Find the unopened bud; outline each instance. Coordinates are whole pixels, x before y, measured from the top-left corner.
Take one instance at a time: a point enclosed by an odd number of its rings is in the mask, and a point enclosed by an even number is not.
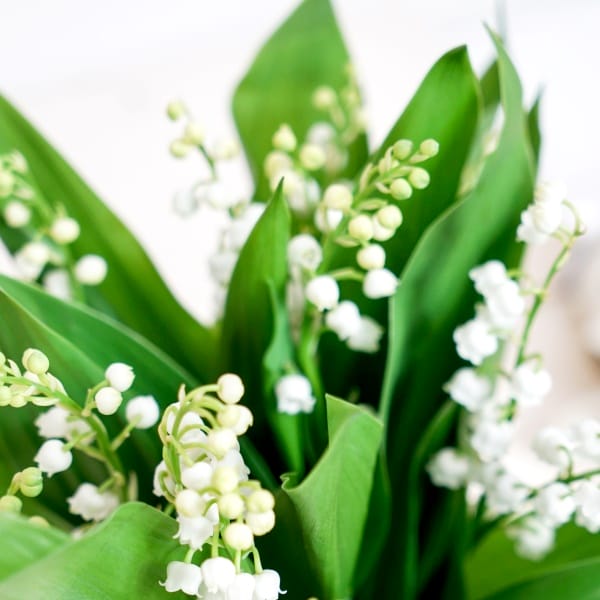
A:
[[[394,144],[392,152],[395,158],[399,160],[404,160],[409,157],[412,151],[413,147],[413,142],[409,140],[401,139]]]
[[[390,188],[390,193],[394,199],[399,200],[404,200],[410,198],[413,192],[411,185],[403,178],[398,178],[391,183]]]
[[[419,167],[414,167],[408,177],[410,183],[414,188],[419,189],[424,189],[429,185],[430,179],[429,173],[426,170]]]
[[[22,363],[27,370],[36,375],[41,375],[46,373],[50,367],[48,357],[42,352],[36,349],[32,349],[30,348],[25,351],[22,358]]]
[[[349,234],[356,239],[363,241],[369,241],[373,236],[373,227],[371,219],[365,215],[360,215],[350,220],[348,227]]]
[[[394,205],[389,205],[382,208],[376,213],[376,218],[383,227],[394,230],[398,228],[402,224],[403,218],[402,213],[398,207]]]

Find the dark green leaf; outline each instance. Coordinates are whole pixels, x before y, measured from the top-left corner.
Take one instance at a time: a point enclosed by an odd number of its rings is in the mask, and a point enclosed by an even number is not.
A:
[[[150,340],[203,380],[210,381],[214,376],[214,336],[194,320],[176,301],[160,277],[143,249],[127,229],[29,122],[4,98],[0,96],[0,154],[17,148],[26,157],[34,180],[44,196],[52,203],[64,205],[68,213],[80,223],[82,234],[72,247],[76,257],[89,253],[102,255],[109,262],[109,273],[105,281],[99,288],[102,298],[97,307],[103,311],[108,304],[118,319]],[[90,295],[92,301],[97,297]]]
[[[311,101],[312,93],[318,86],[327,85],[339,90],[345,84],[345,70],[350,60],[334,16],[329,0],[304,0],[295,11],[272,36],[260,51],[250,69],[236,90],[233,101],[233,112],[257,187],[257,198],[263,199],[269,196],[269,186],[263,171],[264,158],[272,148],[272,135],[282,123],[288,123],[301,141],[309,128],[314,122],[323,121],[323,114],[314,109]],[[367,155],[366,136],[360,136],[353,146],[347,174],[352,176],[363,164]]]

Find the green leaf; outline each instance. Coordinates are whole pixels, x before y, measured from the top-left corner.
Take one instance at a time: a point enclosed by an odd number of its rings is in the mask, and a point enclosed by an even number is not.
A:
[[[181,560],[185,551],[173,538],[177,522],[145,504],[131,503],[123,506],[105,522],[81,538],[65,545],[21,570],[0,583],[0,597],[4,600],[99,600],[125,598],[143,598],[147,600],[181,600],[188,597],[181,593],[175,595],[168,593],[158,583],[165,580],[167,563],[172,560]]]
[[[70,539],[68,535],[54,527],[46,527],[30,523],[23,517],[6,513],[0,513],[0,539],[2,539],[2,551],[0,555],[0,581],[5,579],[39,560],[67,543]]]
[[[600,600],[600,557],[565,566],[539,578],[510,587],[490,597],[489,600],[563,600],[569,598],[580,600]]]
[[[459,364],[452,340],[452,331],[458,324],[472,317],[475,298],[467,273],[472,267],[490,258],[506,260],[509,267],[516,266],[522,251],[515,241],[515,233],[521,211],[532,198],[533,178],[532,158],[522,106],[521,87],[517,74],[500,42],[496,40],[504,125],[497,150],[488,158],[476,188],[438,219],[426,232],[403,272],[402,283],[390,306],[390,336],[381,409],[381,414],[386,419],[388,454],[392,478],[396,519],[392,526],[395,541],[405,539],[405,531],[415,526],[406,503],[408,467],[421,434],[443,401],[442,386]],[[406,557],[415,551],[400,543],[390,544],[388,558],[384,566],[388,573],[404,568],[402,579],[406,587],[403,598],[414,598],[415,571],[414,564],[407,566]],[[392,435],[400,423],[404,432],[402,436]]]
[[[339,90],[344,84],[346,67],[350,60],[329,1],[325,0],[304,0],[295,11],[272,36],[260,51],[248,72],[237,88],[233,100],[233,113],[257,188],[257,198],[263,199],[269,196],[269,185],[263,170],[263,163],[266,156],[272,149],[272,136],[281,124],[286,123],[290,125],[299,140],[303,139],[310,125],[323,119],[323,114],[312,107],[312,93],[319,85],[327,85]],[[366,136],[360,136],[351,149],[351,155],[346,175],[351,176],[363,165],[367,155]]]
[[[274,316],[269,289],[271,285],[278,297],[282,297],[287,277],[287,245],[290,233],[290,216],[280,185],[270,203],[254,228],[241,252],[230,283],[226,304],[221,343],[221,362],[223,371],[233,370],[243,379],[247,392],[246,396],[248,404],[255,416],[255,433],[259,435],[265,423],[266,408],[261,400],[264,396],[263,375],[263,358],[272,340]]]
[[[404,215],[404,221],[396,236],[386,243],[386,267],[397,273],[401,273],[427,227],[455,201],[461,175],[479,119],[481,102],[477,79],[474,74],[465,47],[460,47],[449,52],[439,59],[426,76],[403,113],[390,132],[374,158],[380,157],[391,144],[403,137],[419,143],[428,138],[435,138],[440,144],[439,154],[424,164],[431,176],[431,183],[425,190],[419,191],[400,205]],[[353,386],[362,384],[363,392],[369,391],[371,398],[363,400],[377,404],[379,390],[373,390],[373,381],[382,381],[385,350],[369,358],[342,348],[335,338],[323,339],[323,355],[336,357],[327,363],[326,388],[340,395],[346,395]],[[385,301],[366,301],[359,286],[353,283],[343,287],[343,296],[358,303],[362,311],[369,314],[385,325],[387,306]],[[325,268],[338,268],[355,263],[355,250],[342,249],[332,241],[325,249]]]
[[[367,410],[327,395],[327,411],[329,435],[329,445],[320,460],[302,483],[294,487],[284,483],[283,488],[296,510],[301,526],[303,541],[314,570],[318,575],[325,598],[347,598],[353,595],[353,583],[356,571],[363,568],[360,550],[369,511],[369,505],[383,429],[381,422]]]
[[[480,600],[492,596],[506,588],[510,589],[530,580],[540,579],[566,568],[573,563],[597,558],[600,554],[600,537],[572,524],[568,524],[558,530],[555,549],[541,561],[532,561],[521,558],[515,553],[514,542],[507,537],[503,529],[497,528],[484,539],[467,559],[464,566],[467,589],[467,597],[471,600]],[[502,569],[496,568],[501,563]]]
[[[0,95],[0,154],[17,148],[27,158],[34,181],[48,201],[64,205],[68,213],[80,223],[82,233],[72,247],[75,258],[90,253],[100,254],[109,262],[109,272],[105,281],[99,288],[102,300],[96,304],[103,311],[108,304],[118,319],[153,342],[204,381],[211,381],[214,376],[214,335],[195,321],[175,300],[138,242],[120,221],[104,204],[32,125],[4,98]],[[97,295],[89,294],[92,302]]]

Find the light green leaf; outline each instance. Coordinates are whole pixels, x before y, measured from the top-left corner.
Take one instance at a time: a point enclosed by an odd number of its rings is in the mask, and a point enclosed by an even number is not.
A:
[[[26,157],[35,183],[50,202],[64,205],[69,214],[79,222],[82,230],[80,237],[72,246],[75,258],[91,252],[102,256],[109,262],[109,273],[104,283],[100,286],[101,300],[95,304],[101,310],[109,309],[126,325],[139,332],[177,360],[206,383],[214,377],[214,335],[196,322],[176,301],[160,277],[143,249],[127,229],[30,123],[4,98],[0,95],[0,154],[17,148]],[[89,300],[96,302],[98,294],[90,294]]]
[[[67,534],[53,527],[46,527],[30,523],[23,516],[4,513],[0,513],[0,538],[2,542],[2,552],[0,552],[0,581],[3,580],[42,558],[69,542],[70,538]]]
[[[327,412],[329,435],[329,445],[320,460],[302,483],[295,487],[285,484],[283,488],[296,510],[309,559],[321,583],[324,598],[351,598],[356,571],[363,568],[360,550],[369,511],[369,503],[374,480],[374,474],[382,437],[382,423],[367,410],[327,395]]]
[[[185,551],[173,538],[177,522],[145,504],[131,503],[123,506],[105,522],[80,539],[68,543],[36,561],[0,583],[0,597],[4,600],[105,600],[110,599],[181,600],[188,597],[181,593],[168,593],[158,583],[165,580],[167,563],[172,560],[181,560]]]
[[[515,233],[521,211],[532,197],[533,179],[533,164],[522,106],[521,87],[517,74],[500,42],[496,39],[501,95],[505,119],[498,147],[488,159],[475,189],[434,223],[426,232],[403,272],[402,283],[390,306],[390,337],[381,409],[388,431],[388,454],[393,485],[396,519],[392,526],[395,541],[405,539],[406,530],[415,526],[406,502],[408,468],[421,433],[440,406],[444,396],[442,386],[459,364],[452,340],[452,329],[472,316],[475,298],[468,276],[469,269],[490,258],[505,259],[509,267],[517,265],[522,248],[515,243]],[[391,573],[404,567],[404,598],[414,598],[416,580],[415,565],[406,563],[406,557],[416,551],[399,542],[389,546],[384,569]],[[398,425],[402,424],[403,436],[392,435]]]
[[[269,187],[263,169],[264,158],[272,148],[271,137],[281,124],[286,123],[290,125],[298,138],[302,140],[311,124],[323,120],[323,114],[312,107],[312,92],[320,85],[327,85],[339,90],[345,82],[345,70],[350,60],[334,16],[329,0],[304,0],[295,11],[272,36],[260,51],[250,69],[236,90],[233,101],[233,113],[250,165],[257,187],[257,197],[264,200],[269,194]],[[360,136],[353,145],[347,172],[348,177],[354,175],[366,160],[367,148],[365,136]]]

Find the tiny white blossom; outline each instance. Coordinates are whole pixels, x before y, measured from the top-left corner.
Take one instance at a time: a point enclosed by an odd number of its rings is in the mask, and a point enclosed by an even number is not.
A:
[[[537,456],[543,461],[555,466],[562,470],[568,468],[571,463],[571,453],[573,446],[572,440],[568,437],[566,433],[560,429],[555,427],[545,427],[537,433],[532,443],[532,447]]]
[[[70,244],[78,238],[80,233],[80,228],[79,224],[75,219],[68,217],[59,217],[51,225],[49,233],[53,240],[62,245]]]
[[[556,205],[561,205],[567,197],[567,188],[563,182],[555,181],[544,181],[537,184],[534,193],[534,201],[537,203],[544,203]]]
[[[279,150],[276,150],[269,153],[266,157],[264,163],[264,169],[265,173],[270,180],[276,179],[278,181],[281,177],[282,173],[290,170],[293,166],[293,161],[289,155]]]
[[[475,427],[470,439],[471,446],[478,454],[483,462],[488,462],[499,458],[505,453],[514,433],[514,426],[512,422],[504,421],[499,422],[483,419],[476,423]]]
[[[341,210],[333,209],[329,209],[321,206],[315,211],[314,218],[315,225],[318,230],[324,233],[329,233],[335,230],[342,220],[344,215]]]
[[[280,593],[283,593],[280,587],[280,575],[274,570],[267,569],[254,575],[255,583],[255,590],[253,600],[277,600]]]
[[[576,508],[576,503],[569,486],[561,482],[554,482],[540,490],[533,500],[534,509],[543,521],[548,525],[552,527],[558,527],[569,521]]]
[[[328,208],[343,211],[349,209],[352,203],[353,197],[351,189],[346,185],[342,183],[336,183],[338,184],[333,184],[326,188],[323,199],[323,204]]]
[[[135,376],[134,372],[132,367],[123,363],[117,362],[112,364],[105,370],[105,377],[111,387],[115,388],[117,391],[122,392],[126,391],[132,386]]]
[[[465,367],[458,370],[446,385],[446,390],[453,400],[467,409],[472,412],[477,411],[490,399],[493,389],[490,378],[478,374],[474,369]]]
[[[395,234],[396,230],[388,228],[382,225],[376,217],[372,217],[373,235],[373,239],[380,241],[386,241],[392,238]]]
[[[306,234],[300,234],[293,237],[289,242],[287,248],[287,255],[288,261],[292,275],[296,276],[300,275],[303,270],[314,272],[321,263],[323,256],[323,252],[320,244],[312,235]]]
[[[161,582],[167,592],[174,592],[181,591],[189,595],[194,596],[198,594],[202,580],[202,572],[200,567],[191,563],[187,563],[180,561],[170,561],[167,567],[167,577],[165,582]]]
[[[486,297],[492,293],[496,287],[509,281],[505,265],[501,262],[497,260],[492,260],[470,270],[469,275],[470,279],[474,282],[474,286],[477,292]]]
[[[585,528],[591,533],[596,533],[600,531],[600,490],[596,484],[586,480],[578,485],[574,492],[574,497],[577,507],[575,521],[578,525]]]
[[[47,411],[39,415],[35,421],[40,436],[46,438],[67,438],[80,435],[91,431],[89,426],[84,420],[73,418],[68,411],[60,406],[54,406]]]
[[[383,268],[381,269],[374,269],[367,272],[363,282],[363,292],[367,298],[376,299],[393,296],[399,284],[399,279],[388,269]]]
[[[498,340],[490,331],[488,323],[480,317],[476,317],[455,329],[453,336],[454,341],[457,346],[457,352],[459,356],[475,365],[480,365],[484,358],[494,354],[498,348]]]
[[[600,423],[597,419],[588,418],[582,420],[575,425],[572,430],[572,434],[575,450],[584,456],[591,458],[600,458]]]
[[[290,126],[286,124],[282,124],[274,134],[272,140],[273,145],[277,150],[281,150],[285,152],[293,152],[296,148],[297,140]]]
[[[519,287],[517,283],[511,280],[509,280],[504,283],[495,287],[486,298],[487,316],[494,328],[505,330],[513,329],[525,312],[526,304]]]
[[[334,308],[338,302],[340,293],[338,284],[333,277],[326,275],[321,275],[310,280],[307,285],[305,291],[307,299],[321,311]]]
[[[125,410],[127,421],[131,423],[135,423],[135,428],[140,429],[147,429],[154,426],[157,423],[160,416],[160,408],[155,398],[149,394],[144,396],[136,396],[127,402]]]
[[[71,466],[73,457],[70,451],[64,449],[64,441],[57,439],[49,439],[43,443],[34,458],[34,459],[40,470],[46,473],[50,477],[56,473],[67,470]]]
[[[238,375],[231,373],[227,373],[220,376],[217,382],[217,393],[222,401],[227,404],[236,404],[243,396],[245,391],[243,383],[241,379]]]
[[[290,374],[284,376],[279,379],[275,387],[275,392],[277,400],[277,408],[279,412],[293,415],[302,412],[311,413],[317,400],[313,396],[311,384],[305,376],[298,374]]]
[[[366,316],[360,316],[360,325],[357,331],[347,338],[347,345],[351,350],[369,353],[376,353],[379,349],[381,337],[383,336],[384,331],[383,327],[370,317]]]
[[[453,448],[445,448],[436,453],[427,466],[427,470],[432,480],[435,485],[452,489],[458,489],[466,484],[469,473],[469,459]]]
[[[247,512],[245,518],[247,524],[255,535],[261,536],[272,530],[275,524],[275,514],[273,510],[267,510],[259,513],[253,512]]]
[[[361,325],[361,317],[357,305],[350,301],[343,301],[325,315],[325,322],[327,327],[337,334],[340,340],[344,341],[357,333]]]
[[[201,566],[203,580],[203,584],[208,592],[212,593],[220,591],[224,593],[234,580],[236,573],[235,564],[230,560],[223,557],[215,557],[204,560]]]
[[[99,412],[104,415],[112,415],[117,411],[121,404],[123,399],[121,393],[115,388],[108,386],[97,391],[94,397],[96,406]]]
[[[76,280],[82,284],[91,286],[98,285],[103,282],[106,277],[108,271],[108,267],[105,259],[98,255],[92,254],[88,254],[81,257],[75,264],[74,273]]]
[[[520,405],[529,406],[539,405],[550,390],[552,385],[552,381],[549,373],[545,370],[537,367],[533,362],[529,361],[518,366],[512,374],[511,381],[512,396]]]
[[[240,405],[228,405],[219,411],[217,418],[218,423],[223,427],[232,429],[238,437],[244,434],[253,423],[253,414],[246,406]]]
[[[506,472],[502,472],[489,482],[486,492],[486,502],[489,509],[493,514],[498,515],[506,514],[515,511],[520,508],[529,495],[529,488],[511,474]]]
[[[60,299],[69,300],[72,296],[72,291],[70,278],[68,272],[64,269],[52,269],[44,274],[42,282],[44,289],[50,294]]]
[[[357,262],[360,267],[366,270],[380,269],[384,268],[386,256],[384,248],[378,244],[370,244],[358,250],[356,257]]]
[[[299,159],[302,166],[309,171],[315,171],[320,169],[324,166],[326,159],[326,155],[322,147],[311,143],[306,143],[300,148]]]
[[[102,493],[98,487],[90,483],[83,483],[77,489],[74,495],[67,499],[70,512],[76,515],[80,515],[84,520],[91,521],[101,521],[107,518],[119,506],[119,499],[117,495],[109,491],[103,491]]]
[[[182,482],[186,488],[200,491],[208,487],[212,479],[214,469],[210,464],[204,461],[200,461],[191,466],[182,468],[181,477]]]
[[[554,528],[547,525],[540,519],[535,516],[527,516],[508,528],[507,533],[511,538],[515,540],[515,551],[519,555],[530,560],[539,560],[545,556],[554,546],[555,534]]]
[[[236,550],[247,550],[251,548],[254,542],[254,536],[252,531],[249,526],[243,523],[233,522],[226,526],[222,534],[224,540],[227,545]]]
[[[239,449],[239,444],[236,434],[232,429],[226,428],[221,428],[219,429],[212,429],[206,436],[205,444],[207,449],[217,457],[224,457],[230,450]]]
[[[175,493],[175,483],[168,470],[165,462],[163,459],[157,466],[154,472],[153,481],[153,494],[158,497],[163,497],[165,493],[163,486],[172,497]]]
[[[180,514],[176,517],[179,525],[179,529],[174,537],[178,539],[181,544],[187,545],[194,549],[201,549],[204,544],[213,534],[214,528],[219,523],[219,517],[217,505],[213,504],[208,510],[206,514],[194,517],[186,517]]]
[[[15,200],[8,202],[4,209],[3,214],[5,220],[8,226],[14,228],[18,228],[23,227],[28,224],[31,218],[31,210],[26,205],[21,202]]]
[[[255,589],[255,583],[254,576],[249,573],[242,572],[237,574],[227,590],[226,600],[253,600],[253,597]]]

